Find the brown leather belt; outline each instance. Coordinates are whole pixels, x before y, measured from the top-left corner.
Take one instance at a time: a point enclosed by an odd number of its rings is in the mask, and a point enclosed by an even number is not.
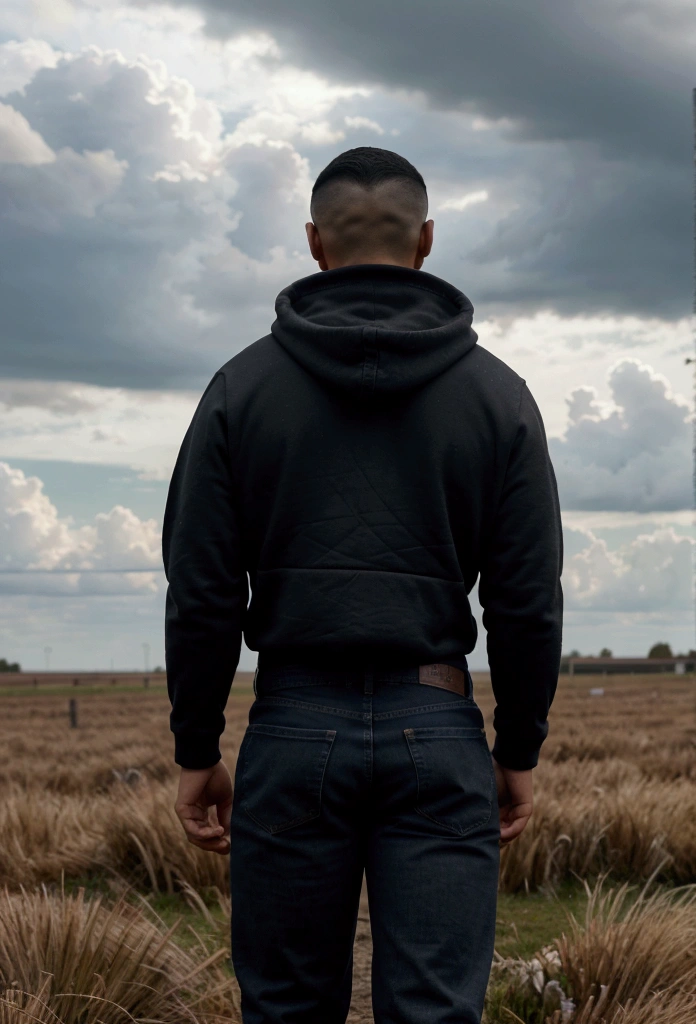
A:
[[[419,683],[439,687],[468,697],[468,680],[464,671],[453,666],[444,664],[419,665]]]

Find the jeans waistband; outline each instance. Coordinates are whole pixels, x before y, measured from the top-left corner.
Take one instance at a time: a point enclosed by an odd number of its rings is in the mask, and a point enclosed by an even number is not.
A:
[[[371,667],[368,662],[364,668],[330,668],[294,662],[280,665],[257,667],[254,677],[254,694],[271,692],[275,690],[316,685],[329,685],[364,690],[366,682],[370,687],[376,684],[420,683],[418,665],[408,668],[388,669],[381,667]],[[469,670],[464,670],[468,683],[468,697],[473,697],[473,682]]]

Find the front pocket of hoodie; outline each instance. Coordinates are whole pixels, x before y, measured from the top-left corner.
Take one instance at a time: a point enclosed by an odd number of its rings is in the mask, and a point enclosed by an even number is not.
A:
[[[254,821],[272,834],[314,819],[320,816],[324,773],[335,736],[335,731],[256,724],[247,727],[243,745],[243,768],[241,780],[241,806]]]
[[[471,727],[424,727],[404,730],[416,774],[418,789],[415,809],[426,818],[458,836],[464,836],[488,823],[491,817],[496,786],[491,756],[483,729]]]

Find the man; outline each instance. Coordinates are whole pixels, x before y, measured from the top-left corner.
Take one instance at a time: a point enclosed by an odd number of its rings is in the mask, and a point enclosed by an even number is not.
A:
[[[176,762],[182,767],[176,810],[193,844],[231,857],[232,956],[241,991],[244,1024],[337,1024],[346,1020],[351,996],[352,951],[362,879],[366,877],[373,939],[372,996],[376,1024],[439,1024],[480,1022],[493,953],[500,847],[519,836],[532,814],[532,775],[544,738],[561,662],[563,548],[558,496],[541,414],[523,378],[477,343],[470,300],[453,285],[421,270],[434,240],[423,177],[407,160],[389,151],[364,146],[341,154],[322,171],[313,188],[307,241],[320,270],[279,293],[271,332],[225,363],[205,391],[182,446],[170,486],[162,545],[167,576],[166,655]],[[219,750],[226,702],[240,654],[242,633],[259,658],[249,722],[237,759],[234,790]],[[496,712],[494,749],[490,753],[466,660],[478,636],[468,597],[478,578]]]

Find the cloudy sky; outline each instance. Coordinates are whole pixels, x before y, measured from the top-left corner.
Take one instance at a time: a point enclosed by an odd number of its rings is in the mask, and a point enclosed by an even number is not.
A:
[[[101,0],[3,0],[0,23],[0,655],[34,668],[66,668],[131,668],[163,661],[160,531],[169,475],[198,398],[217,367],[270,329],[276,293],[292,281],[316,271],[304,234],[313,180],[336,153],[363,144],[395,149],[417,165],[428,185],[436,242],[424,269],[457,284],[473,302],[479,342],[523,375],[543,412],[565,520],[565,650],[642,654],[662,638],[680,650],[695,646],[692,605],[692,373],[684,358],[692,354],[693,88],[696,16],[691,0],[450,1],[356,0],[349,7],[317,0],[200,0],[196,3]],[[486,667],[483,627],[470,666]],[[244,650],[240,667],[253,668],[256,655]]]

